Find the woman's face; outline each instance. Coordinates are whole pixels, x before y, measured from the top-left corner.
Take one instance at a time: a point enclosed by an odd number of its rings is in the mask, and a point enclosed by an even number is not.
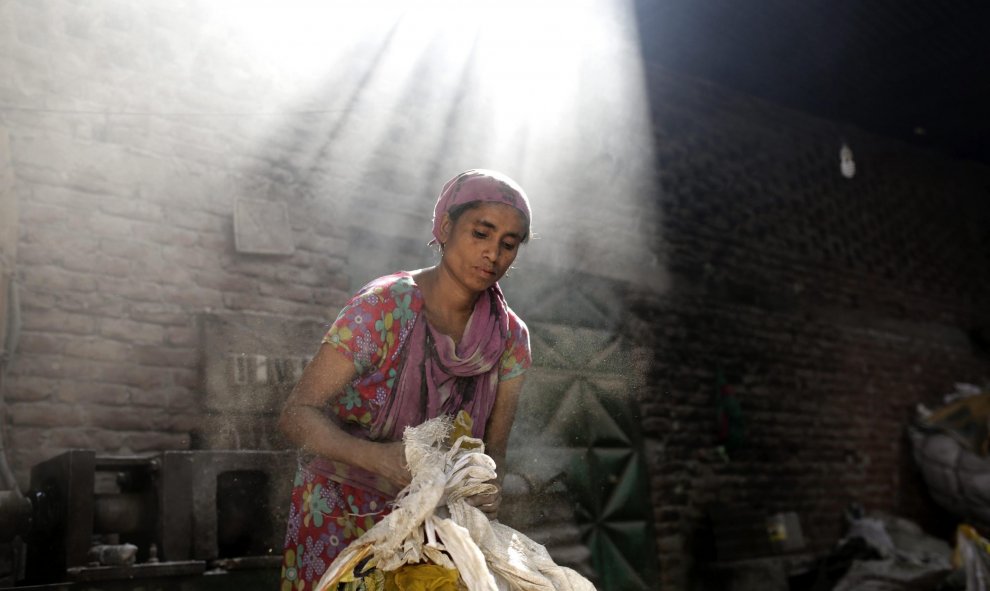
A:
[[[520,211],[508,204],[487,202],[466,210],[453,222],[446,213],[440,229],[443,246],[443,257],[442,264],[459,282],[472,291],[480,292],[490,287],[504,275],[515,259],[526,230],[525,218]]]

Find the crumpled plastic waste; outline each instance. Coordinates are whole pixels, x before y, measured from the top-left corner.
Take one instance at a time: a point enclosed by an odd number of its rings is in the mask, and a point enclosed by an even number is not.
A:
[[[990,587],[990,541],[981,536],[971,525],[963,524],[957,528],[956,539],[956,547],[953,559],[955,566],[962,569],[965,574],[965,591],[988,591]]]
[[[854,507],[846,514],[850,524],[846,535],[839,543],[838,548],[848,561],[848,569],[834,587],[832,591],[851,591],[864,588],[900,589],[933,588],[935,583],[947,577],[952,568],[951,561],[951,548],[943,541],[925,534],[919,526],[910,520],[881,513],[864,515],[861,508]]]
[[[462,435],[448,448],[445,444],[453,427],[450,417],[440,417],[404,431],[405,454],[413,480],[397,497],[392,512],[343,550],[331,564],[315,587],[314,591],[336,591],[339,582],[354,583],[362,576],[373,585],[379,584],[367,579],[371,572],[379,572],[382,583],[395,583],[415,565],[432,565],[442,569],[435,572],[439,578],[450,576],[449,571],[457,572],[458,584],[472,591],[594,591],[593,585],[576,571],[556,564],[544,547],[516,530],[494,521],[465,500],[471,496],[496,492],[497,488],[489,482],[495,478],[495,461],[485,454],[483,441]],[[408,588],[441,591],[444,586]],[[424,581],[433,584],[445,584],[441,581]],[[416,584],[422,579],[409,579]]]
[[[967,395],[946,406],[919,416],[908,427],[915,461],[932,497],[939,505],[962,521],[986,529],[990,529],[990,460],[987,454],[990,449],[990,392]]]

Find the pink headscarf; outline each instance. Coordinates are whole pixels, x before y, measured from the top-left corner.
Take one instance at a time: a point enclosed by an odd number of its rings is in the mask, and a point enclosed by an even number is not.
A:
[[[460,341],[456,346],[450,337],[433,329],[422,312],[417,316],[403,352],[403,358],[393,388],[372,424],[371,433],[373,438],[401,439],[404,428],[444,414],[456,415],[459,410],[465,410],[473,418],[473,436],[482,438],[497,393],[500,364],[509,336],[509,321],[507,307],[500,287],[496,284],[479,295]],[[505,175],[492,171],[476,169],[461,173],[445,184],[435,207],[432,244],[439,242],[442,216],[455,206],[475,201],[508,203],[523,213],[528,224],[531,219],[528,199],[519,185]]]
[[[471,169],[459,174],[445,183],[436,203],[433,218],[433,239],[429,244],[438,244],[440,240],[440,228],[444,215],[456,206],[475,201],[506,203],[516,208],[524,215],[527,225],[527,237],[532,218],[528,197],[523,190],[514,180],[499,172],[482,169]]]

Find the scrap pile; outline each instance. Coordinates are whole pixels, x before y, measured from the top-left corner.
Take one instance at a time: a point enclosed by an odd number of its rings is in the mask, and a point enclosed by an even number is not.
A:
[[[963,389],[964,396],[956,396],[954,401],[932,412],[920,407],[919,415],[908,431],[913,444],[915,460],[931,495],[941,506],[962,520],[981,528],[990,529],[990,458],[986,457],[990,449],[990,434],[987,429],[990,418],[990,394]]]

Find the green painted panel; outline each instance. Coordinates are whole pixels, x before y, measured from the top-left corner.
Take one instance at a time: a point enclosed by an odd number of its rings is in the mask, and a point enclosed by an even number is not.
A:
[[[649,495],[645,493],[648,489],[644,467],[639,455],[630,452],[630,456],[621,471],[607,473],[611,475],[618,475],[618,480],[612,489],[608,500],[602,510],[602,518],[610,520],[643,519],[652,512],[652,503]]]
[[[592,552],[594,568],[600,580],[600,588],[604,590],[625,591],[644,591],[655,588],[655,584],[646,584],[651,580],[655,580],[642,568],[642,559],[638,552],[634,554],[630,554],[624,549],[615,544],[611,538],[602,532],[598,532],[590,538],[589,546]]]
[[[599,578],[602,591],[648,589],[653,588],[647,582],[656,580],[656,557],[652,523],[652,508],[644,462],[637,448],[632,446],[620,447],[600,447],[595,444],[601,426],[615,423],[596,420],[584,424],[585,438],[593,444],[584,453],[573,458],[568,468],[568,488],[576,504],[575,513],[582,535],[592,554],[592,563]],[[603,440],[609,441],[607,428]]]
[[[511,449],[525,450],[514,467],[536,483],[546,482],[562,472],[582,539],[591,552],[599,591],[636,591],[656,588],[657,575],[653,512],[643,454],[643,439],[640,431],[641,417],[630,393],[629,374],[633,371],[623,335],[617,328],[623,325],[622,311],[614,306],[610,287],[599,281],[554,281],[538,275],[518,287],[522,291],[514,298],[530,329],[534,360],[512,435]]]

